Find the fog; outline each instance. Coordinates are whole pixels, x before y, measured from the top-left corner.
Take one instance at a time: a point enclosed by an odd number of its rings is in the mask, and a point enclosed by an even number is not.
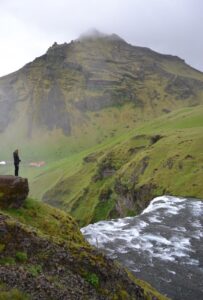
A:
[[[50,45],[52,45],[55,41],[59,43],[67,42],[77,38],[82,33],[93,28],[105,33],[116,33],[130,43],[135,45],[148,47],[158,52],[176,55],[186,60],[187,63],[196,68],[203,71],[203,41],[202,37],[203,27],[202,17],[203,7],[203,0],[109,0],[40,0],[0,0],[0,35],[1,39],[0,50],[0,77],[18,69],[28,62],[45,53]]]

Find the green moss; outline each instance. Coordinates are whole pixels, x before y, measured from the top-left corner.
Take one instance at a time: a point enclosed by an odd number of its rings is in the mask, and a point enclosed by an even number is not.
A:
[[[97,289],[99,286],[99,276],[98,278],[97,274],[93,273],[87,273],[85,276],[86,281],[92,285],[93,287]]]
[[[0,243],[0,253],[4,251],[5,247],[5,244]]]
[[[129,299],[130,300],[130,297],[128,293],[126,292],[128,291],[122,290],[121,290],[119,294],[119,299],[124,300],[128,300]]]
[[[36,277],[40,275],[42,272],[42,266],[38,264],[34,265],[27,265],[26,268],[29,273],[33,275],[32,276]]]
[[[59,210],[35,200],[27,198],[22,208],[16,209],[9,209],[5,210],[6,213],[15,218],[24,224],[35,227],[44,234],[47,234],[53,237],[66,240],[67,243],[72,243],[85,244],[85,240],[80,233],[77,223],[73,219],[73,218],[62,211]],[[12,219],[7,221],[15,226],[15,220]]]
[[[148,283],[142,280],[135,278],[128,270],[127,272],[128,274],[131,279],[138,285],[143,288],[145,297],[146,297],[146,300],[153,300],[155,296],[156,297],[160,300],[169,300],[169,298],[163,295],[156,290]]]
[[[100,201],[97,205],[93,214],[92,221],[93,223],[98,221],[108,219],[109,215],[111,211],[114,207],[115,203],[114,199],[110,199],[103,202]]]
[[[7,287],[6,286],[5,284],[1,284],[1,281],[0,284],[0,300],[29,300],[30,298],[29,296],[15,288],[16,289],[11,289]]]
[[[138,214],[137,210],[131,210],[127,209],[126,212],[126,216],[131,217],[132,217]]]
[[[0,300],[29,300],[30,298],[30,297],[21,292],[17,289],[12,289],[9,291],[3,291],[1,292],[0,290]]]
[[[28,258],[27,255],[27,253],[23,252],[17,252],[15,256],[16,260],[16,261],[21,262],[26,262]]]
[[[3,257],[5,258],[0,258],[0,265],[9,265],[7,266],[11,265],[15,265],[16,263],[14,258],[12,257]]]

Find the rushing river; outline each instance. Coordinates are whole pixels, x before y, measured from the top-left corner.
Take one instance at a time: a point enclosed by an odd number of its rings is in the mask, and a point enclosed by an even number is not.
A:
[[[130,217],[108,221],[101,221],[97,223],[88,225],[80,230],[89,242],[99,248],[104,250],[110,257],[115,258],[130,269],[136,276],[149,282],[162,293],[175,300],[199,300],[203,299],[203,202],[195,199],[180,198],[169,196],[162,196],[154,199],[141,215],[134,217]]]

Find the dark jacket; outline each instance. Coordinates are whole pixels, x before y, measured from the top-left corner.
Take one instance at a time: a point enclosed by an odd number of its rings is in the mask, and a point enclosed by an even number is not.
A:
[[[17,165],[18,166],[21,160],[20,160],[17,152],[14,152],[13,155],[14,161],[14,165]]]

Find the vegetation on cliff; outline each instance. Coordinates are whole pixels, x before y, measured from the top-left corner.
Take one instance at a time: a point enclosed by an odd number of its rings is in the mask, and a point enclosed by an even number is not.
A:
[[[12,208],[0,211],[0,223],[1,227],[0,242],[0,299],[42,299],[153,299],[167,299],[143,282],[139,282],[131,275],[126,272],[123,268],[106,257],[88,244],[84,239],[79,230],[78,226],[72,217],[63,212],[28,198],[22,207],[17,209]]]
[[[63,161],[64,174],[62,178],[57,181],[55,185],[44,194],[43,198],[44,200],[71,212],[76,218],[81,225],[88,224],[99,220],[136,214],[146,207],[151,199],[156,196],[164,194],[203,198],[203,190],[201,182],[203,175],[203,158],[201,149],[203,145],[202,134],[203,121],[202,117],[203,113],[203,106],[192,108],[188,108],[180,110],[150,122],[115,139],[113,143],[102,145],[94,151],[78,156],[70,163],[67,161]],[[52,171],[41,175],[41,181],[47,175],[51,177]],[[72,172],[71,164],[76,163]],[[58,168],[54,168],[54,173]]]

